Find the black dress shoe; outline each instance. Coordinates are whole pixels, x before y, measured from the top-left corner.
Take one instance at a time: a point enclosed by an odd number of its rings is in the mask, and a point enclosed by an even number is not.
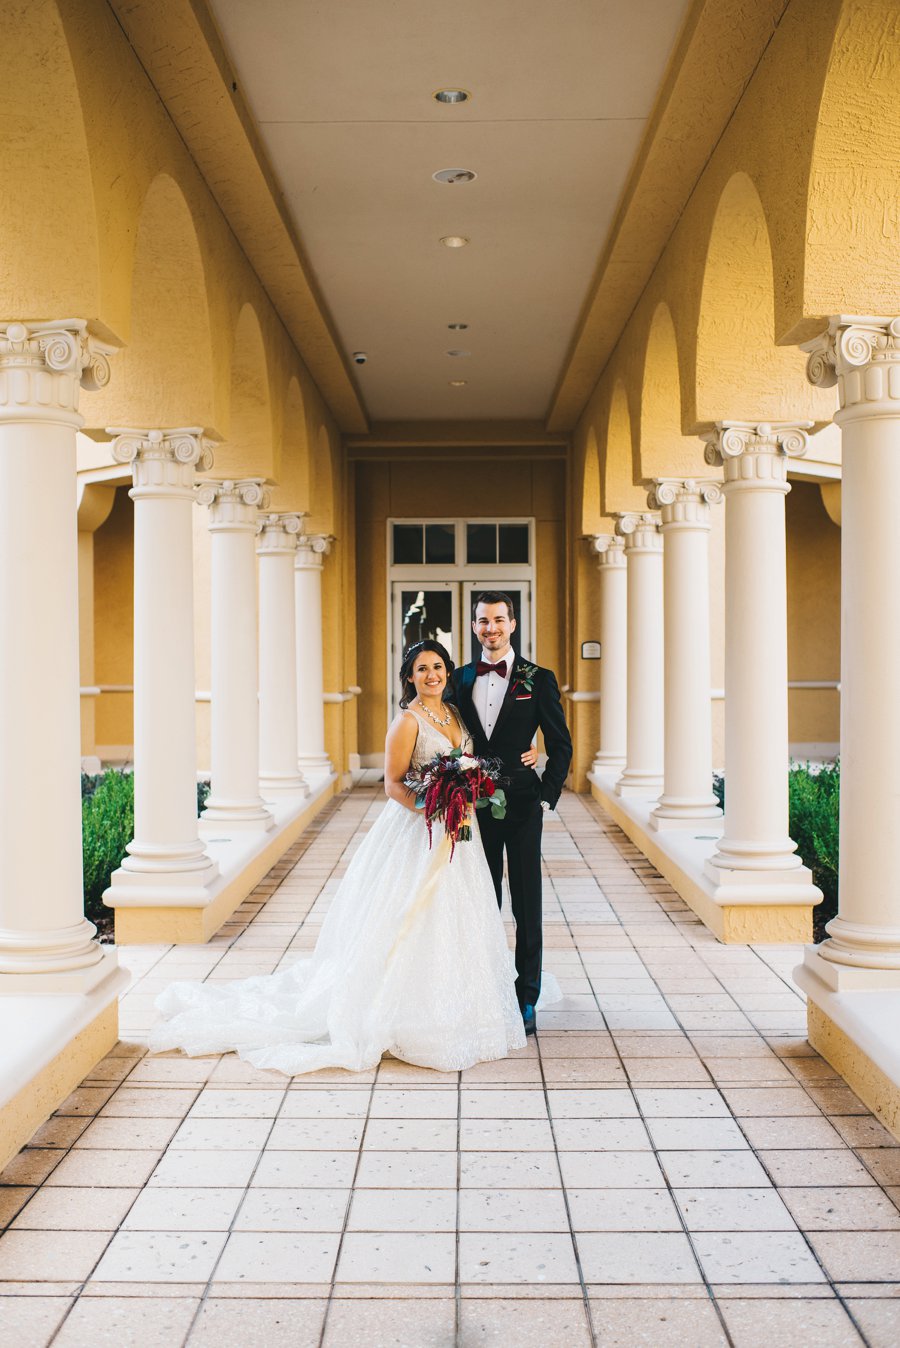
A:
[[[523,1025],[525,1030],[526,1036],[534,1035],[536,1031],[536,1018],[535,1007],[530,1004],[525,1004],[522,1008]]]

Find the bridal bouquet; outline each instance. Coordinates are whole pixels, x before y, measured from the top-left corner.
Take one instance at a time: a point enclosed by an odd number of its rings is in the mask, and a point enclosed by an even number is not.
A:
[[[434,820],[441,821],[451,842],[451,859],[457,842],[471,841],[472,809],[489,808],[494,818],[503,819],[506,811],[506,797],[499,785],[501,765],[497,762],[463,754],[460,749],[438,755],[420,769],[409,771],[404,783],[415,792],[417,808],[423,809],[431,845]]]

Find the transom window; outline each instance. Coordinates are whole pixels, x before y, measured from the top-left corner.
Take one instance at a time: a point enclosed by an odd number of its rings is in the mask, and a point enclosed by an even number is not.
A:
[[[454,565],[456,560],[455,523],[401,524],[393,524],[393,565]]]
[[[490,566],[529,565],[531,561],[531,530],[527,522],[478,521],[465,523],[451,522],[393,523],[391,527],[391,558],[393,566],[448,566],[463,565]]]
[[[529,549],[529,526],[524,523],[469,523],[466,529],[466,564],[488,565],[499,564],[503,565],[520,564],[526,565],[530,562]]]

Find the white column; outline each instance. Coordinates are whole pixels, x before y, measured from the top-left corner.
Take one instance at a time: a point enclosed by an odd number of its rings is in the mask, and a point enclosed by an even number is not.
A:
[[[789,768],[786,585],[785,497],[789,489],[786,458],[804,454],[807,445],[806,424],[777,424],[721,422],[707,436],[707,462],[724,466],[726,507],[725,534],[725,826],[717,851],[706,864],[708,874],[719,884],[810,884],[811,876],[796,853],[788,825],[788,772]]]
[[[64,320],[56,323],[0,324],[0,611],[0,755],[0,992],[86,992],[116,968],[116,954],[95,943],[96,928],[84,918],[81,829],[76,431],[84,422],[78,411],[79,387],[99,388],[109,380],[108,347],[89,338],[83,321]]]
[[[298,539],[295,563],[296,640],[297,646],[298,763],[302,772],[332,772],[333,768],[325,750],[322,603],[322,574],[324,557],[329,553],[333,540],[332,536],[301,534]]]
[[[624,767],[626,758],[627,676],[627,567],[624,539],[615,535],[603,534],[592,537],[592,546],[597,553],[600,576],[600,743],[593,765],[594,770]]]
[[[627,561],[627,743],[625,768],[616,785],[617,794],[657,797],[663,784],[664,725],[662,536],[659,527],[659,517],[652,513],[629,513],[617,514],[616,532],[624,538]]]
[[[811,353],[806,372],[813,383],[825,387],[837,384],[840,407],[834,418],[842,430],[841,748],[839,914],[828,925],[829,938],[817,948],[818,954],[835,965],[885,972],[886,976],[868,975],[862,986],[896,981],[900,963],[900,898],[895,871],[900,835],[900,795],[896,786],[900,764],[900,538],[894,489],[900,458],[900,317],[832,317],[826,334],[804,348]]]
[[[110,899],[121,888],[163,890],[153,895],[156,902],[166,903],[165,890],[194,892],[209,883],[219,873],[198,835],[195,711],[192,518],[195,468],[209,469],[213,458],[199,427],[172,430],[113,430],[115,460],[132,464],[134,485],[129,493],[134,502],[134,679],[135,837],[119,870],[112,876]]]
[[[297,717],[298,713],[296,624],[294,566],[298,535],[302,527],[302,516],[297,513],[274,513],[260,516],[257,549],[259,561],[259,653],[260,787],[266,795],[275,792],[308,793],[308,787],[298,767]]]
[[[259,507],[269,503],[262,479],[205,483],[197,487],[197,502],[208,506],[211,538],[211,791],[202,818],[226,833],[233,829],[267,831],[275,822],[259,794],[259,730],[257,592],[255,545]]]
[[[709,560],[710,505],[723,499],[720,484],[709,480],[657,479],[647,499],[650,507],[661,511],[661,530],[664,540],[664,624],[665,724],[664,791],[650,819],[656,829],[692,827],[697,821],[722,815],[712,789],[712,743],[710,687]]]

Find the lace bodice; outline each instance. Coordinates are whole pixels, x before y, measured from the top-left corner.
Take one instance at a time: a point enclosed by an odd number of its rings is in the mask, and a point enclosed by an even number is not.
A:
[[[410,763],[411,768],[418,770],[437,755],[449,752],[454,746],[445,734],[436,726],[432,724],[417,712],[412,712],[418,722],[418,732]],[[458,713],[453,710],[462,731],[461,747],[464,753],[473,753],[473,742]],[[448,726],[448,731],[453,726]]]

